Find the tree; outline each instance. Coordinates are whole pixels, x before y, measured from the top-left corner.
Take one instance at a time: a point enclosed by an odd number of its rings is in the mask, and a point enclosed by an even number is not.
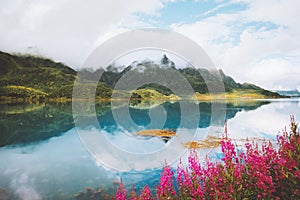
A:
[[[170,61],[168,57],[164,54],[162,59],[161,60],[161,64],[166,65],[168,65]]]

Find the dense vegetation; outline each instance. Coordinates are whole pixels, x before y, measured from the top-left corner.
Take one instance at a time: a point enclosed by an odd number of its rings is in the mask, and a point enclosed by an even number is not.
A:
[[[7,86],[25,86],[27,91],[30,87],[31,88],[38,93],[41,92],[45,93],[45,95],[55,97],[54,91],[62,90],[62,87],[73,85],[76,76],[76,72],[72,69],[68,67],[61,63],[56,63],[50,60],[45,58],[35,57],[27,55],[12,55],[0,52],[0,57],[0,86],[4,87]],[[10,95],[22,96],[26,96],[28,94],[21,92],[22,88],[18,88],[21,90],[10,93]],[[3,90],[0,92],[6,92]]]
[[[133,94],[133,97],[137,97],[142,96],[146,93],[151,94],[148,98],[154,98],[158,96],[164,98],[174,93],[166,86],[171,85],[175,88],[181,89],[184,93],[187,87],[179,81],[173,78],[170,72],[171,69],[186,78],[196,93],[202,94],[225,92],[230,93],[238,90],[249,91],[259,94],[262,97],[280,97],[279,94],[265,90],[257,86],[250,84],[243,84],[237,83],[230,77],[225,75],[221,70],[217,71],[210,71],[206,69],[197,69],[190,67],[177,69],[172,61],[164,55],[160,63],[155,63],[151,61],[145,61],[140,63],[134,62],[130,65],[122,68],[111,65],[105,69],[99,69],[95,71],[85,69],[80,71],[81,80],[84,84],[83,89],[96,87],[94,82],[88,80],[97,80],[99,73],[102,74],[101,78],[97,86],[96,93],[96,97],[103,98],[110,98],[113,90],[116,84],[125,74],[130,76],[129,81],[134,79],[143,81],[144,77],[142,72],[146,72],[159,80],[159,83],[148,83],[131,90],[142,89],[148,89],[148,91],[142,90]],[[51,98],[72,98],[73,87],[77,72],[73,69],[61,63],[55,62],[49,59],[30,55],[12,55],[4,52],[0,52],[0,97],[21,98],[27,98],[40,101]],[[117,92],[120,98],[127,94],[128,88],[125,89],[119,88]],[[130,82],[126,81],[124,85],[131,86]],[[213,87],[213,91],[208,89]]]

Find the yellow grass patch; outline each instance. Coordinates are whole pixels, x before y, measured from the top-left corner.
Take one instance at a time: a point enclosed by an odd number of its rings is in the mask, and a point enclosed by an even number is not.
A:
[[[185,148],[194,149],[202,149],[211,148],[215,148],[221,145],[221,140],[223,139],[215,136],[207,136],[207,138],[203,140],[196,141],[192,141],[184,143],[183,144]]]
[[[155,129],[151,130],[143,130],[136,133],[136,134],[145,136],[149,136],[164,137],[171,137],[176,136],[176,133],[174,131],[166,130]]]

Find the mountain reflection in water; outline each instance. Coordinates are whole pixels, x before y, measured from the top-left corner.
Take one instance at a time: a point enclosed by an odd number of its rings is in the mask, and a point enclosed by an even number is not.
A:
[[[60,136],[69,130],[74,127],[72,112],[72,105],[69,103],[46,103],[41,104],[0,104],[0,146],[3,146],[13,144],[24,144],[46,140],[52,137]],[[167,119],[162,128],[167,129],[174,129],[178,128],[181,119],[180,106],[179,102],[146,101],[130,102],[129,110],[132,120],[139,126],[146,126],[150,123],[149,110],[156,109],[157,106],[163,106],[167,114]],[[115,121],[112,112],[110,102],[105,101],[96,104],[95,108],[100,126],[107,131],[112,131],[118,127],[118,125]],[[253,101],[249,102],[229,103],[222,106],[226,108],[226,119],[231,119],[239,112],[243,110],[254,110],[261,106],[270,103],[266,101]],[[184,102],[187,108],[191,104],[198,103],[199,108],[200,118],[196,119],[191,118],[190,120],[199,120],[198,125],[199,128],[205,128],[210,126],[211,120],[211,107],[212,103],[208,102],[188,102]],[[124,103],[120,103],[120,107],[113,109],[116,109],[118,113],[122,113],[122,109],[128,109],[126,102]],[[122,127],[129,130],[130,130],[130,127]],[[88,116],[87,118],[87,124],[89,123]],[[222,123],[224,123],[224,119],[221,119]],[[149,127],[153,129],[157,127]]]

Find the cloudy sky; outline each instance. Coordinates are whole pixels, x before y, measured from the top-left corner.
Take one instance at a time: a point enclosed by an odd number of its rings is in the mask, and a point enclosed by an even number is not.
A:
[[[218,68],[222,68],[224,72],[240,82],[250,82],[269,89],[300,89],[300,13],[300,0],[196,0],[192,1],[176,0],[89,0],[85,1],[73,0],[0,0],[0,51],[12,52],[33,53],[49,57],[56,61],[62,62],[75,68],[79,67],[92,50],[106,40],[124,31],[138,28],[155,27],[177,31],[187,36],[199,44],[210,56]]]

